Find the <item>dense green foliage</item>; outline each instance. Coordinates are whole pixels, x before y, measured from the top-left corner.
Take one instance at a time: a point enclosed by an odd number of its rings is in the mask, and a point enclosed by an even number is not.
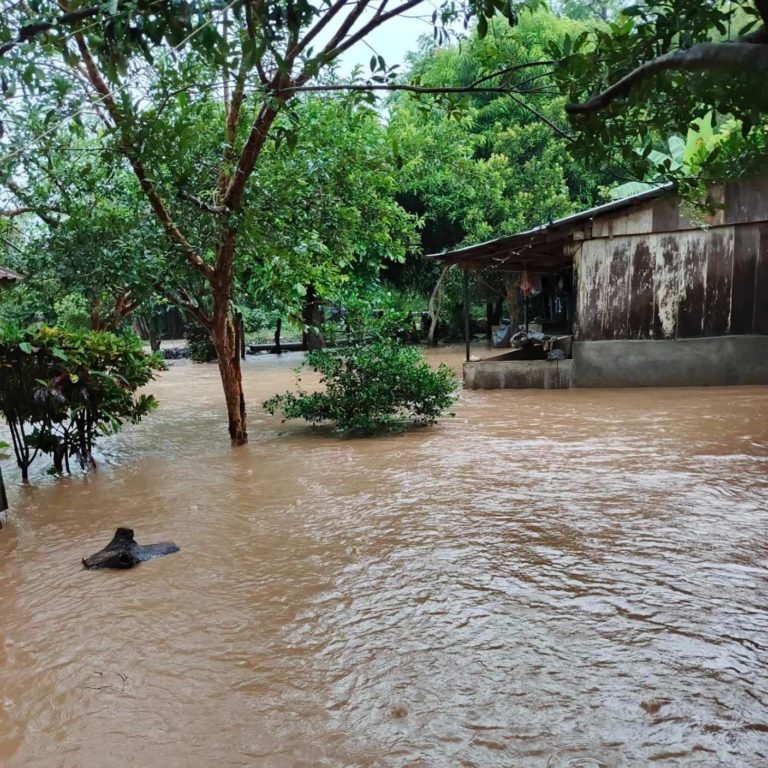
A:
[[[346,292],[342,305],[351,306],[349,286],[377,284],[382,274],[408,298],[410,325],[429,300],[446,325],[460,314],[459,282],[455,273],[442,274],[442,310],[435,286],[440,269],[420,258],[416,251],[433,252],[526,229],[599,202],[606,191],[628,180],[705,179],[749,173],[768,159],[768,127],[760,57],[766,48],[767,0],[649,2],[624,8],[622,0],[559,0],[551,13],[540,0],[441,3],[434,13],[435,36],[412,57],[405,75],[373,55],[369,71],[340,79],[339,58],[390,19],[408,12],[416,4],[404,1],[371,14],[369,4],[279,0],[219,4],[188,0],[172,3],[123,0],[65,5],[44,0],[10,6],[0,20],[0,261],[28,276],[22,285],[5,294],[0,318],[22,324],[36,320],[76,329],[120,329],[130,322],[156,331],[158,315],[171,304],[182,308],[209,334],[221,372],[232,442],[247,442],[236,318],[279,318],[314,329],[322,306]],[[630,87],[566,121],[565,102],[589,99],[626,74],[677,50],[676,65],[634,79]],[[499,315],[513,283],[482,279],[472,291]],[[735,78],[727,56],[736,49],[760,66]],[[372,91],[407,87],[414,91],[389,97],[386,126]],[[463,19],[466,34],[457,42],[455,20]],[[683,162],[667,152],[684,142]]]
[[[405,206],[424,217],[423,246],[432,251],[516,232],[568,214],[581,206],[595,204],[599,179],[587,171],[570,156],[563,130],[566,126],[563,111],[564,101],[554,88],[546,66],[527,66],[546,59],[549,45],[585,31],[583,24],[542,12],[523,14],[513,29],[499,20],[493,21],[485,38],[473,35],[459,45],[443,48],[427,47],[412,60],[410,76],[425,87],[445,87],[451,84],[468,85],[507,67],[524,66],[517,79],[532,79],[533,90],[523,98],[500,94],[418,97],[402,94],[392,104],[389,132],[399,169],[399,195]]]
[[[69,135],[58,134],[51,143],[18,164],[18,172],[27,179],[23,188],[11,182],[17,203],[30,209],[28,216],[15,219],[15,245],[5,261],[25,274],[24,289],[8,297],[23,321],[63,322],[56,304],[78,305],[79,320],[74,324],[99,330],[117,330],[136,308],[148,302],[163,271],[166,246],[162,233],[150,217],[136,180],[114,155],[104,152],[101,132],[95,129],[87,138],[74,141]]]
[[[187,346],[191,360],[198,363],[206,363],[213,362],[217,359],[217,355],[215,347],[210,337],[204,328],[196,324],[192,324],[187,329],[186,334]]]
[[[520,15],[517,25],[510,27],[500,19],[492,20],[484,37],[474,34],[452,46],[437,46],[425,41],[419,52],[411,57],[408,78],[426,87],[468,86],[484,79],[491,85],[505,83],[529,89],[524,95],[498,93],[418,95],[401,94],[390,101],[389,134],[398,171],[398,198],[406,209],[420,216],[422,252],[433,253],[522,231],[599,203],[603,187],[615,185],[615,179],[601,170],[591,171],[570,153],[563,97],[557,90],[546,62],[549,46],[586,31],[585,24],[541,10]],[[438,333],[443,340],[463,335],[462,282],[459,270],[452,270],[440,283],[440,298],[432,303],[439,317]],[[397,287],[420,291],[424,311],[441,274],[440,266],[418,257],[388,267],[385,274]],[[471,297],[491,301],[495,307],[508,296],[504,281],[484,274],[479,281],[472,276]]]
[[[35,175],[26,165],[31,147],[68,130],[88,141],[98,127],[99,152],[110,162],[119,156],[122,169],[133,174],[157,230],[163,233],[168,253],[167,270],[154,275],[169,299],[182,306],[209,332],[216,347],[233,445],[247,443],[242,379],[234,326],[237,280],[251,251],[256,249],[255,269],[276,277],[284,290],[286,273],[319,271],[320,275],[292,281],[293,292],[314,296],[325,265],[371,254],[367,248],[339,252],[304,230],[303,217],[291,218],[297,194],[306,210],[319,209],[327,221],[341,220],[340,233],[350,229],[339,208],[329,212],[314,184],[292,184],[261,170],[272,147],[296,148],[300,120],[295,119],[302,91],[334,87],[334,61],[381,26],[417,5],[411,0],[366,15],[368,0],[355,4],[301,0],[234,1],[225,5],[192,0],[172,3],[119,0],[72,7],[49,0],[12,6],[0,19],[0,82],[5,100],[0,105],[3,155],[2,179],[19,188],[19,179]],[[480,35],[488,32],[488,18],[498,12],[514,25],[522,8],[540,5],[540,0],[473,2],[446,1],[433,14],[440,37],[447,34],[444,25],[462,16],[466,24],[476,16]],[[362,87],[391,84],[397,73],[380,57],[373,57],[371,80]],[[382,206],[363,204],[360,220],[373,230]],[[319,157],[299,165],[307,178],[326,175]],[[278,250],[260,247],[263,231],[283,238]],[[391,245],[378,232],[376,252]],[[42,123],[30,132],[30,114]],[[335,187],[331,175],[319,187]],[[266,199],[261,191],[271,186],[274,194]],[[283,220],[289,224],[290,240],[286,241]]]
[[[22,329],[5,323],[0,329],[0,408],[10,428],[15,454],[25,480],[28,475],[28,468],[39,452],[51,455],[55,471],[69,470],[71,457],[84,469],[93,463],[93,447],[97,436],[117,432],[126,421],[136,423],[157,405],[154,397],[135,392],[150,381],[159,362],[142,352],[140,340],[132,336],[120,336],[107,332],[75,331],[43,326]]]
[[[277,120],[278,137],[298,123],[306,129],[264,149],[258,184],[248,194],[248,205],[240,223],[242,253],[234,271],[235,291],[242,309],[279,310],[286,315],[299,315],[307,284],[323,295],[355,269],[373,276],[383,262],[402,260],[415,245],[415,221],[395,200],[396,170],[392,164],[385,131],[374,112],[346,97],[316,98],[297,100],[291,114]],[[4,262],[27,275],[24,286],[5,297],[4,312],[11,320],[60,322],[56,304],[79,302],[81,316],[87,327],[116,329],[137,309],[155,305],[155,312],[162,311],[162,301],[183,303],[183,297],[197,297],[194,302],[209,311],[204,285],[195,271],[178,264],[133,175],[112,152],[108,135],[96,127],[74,143],[59,135],[41,154],[25,158],[18,168],[30,180],[20,193],[31,217],[14,219],[15,245],[4,255]],[[163,145],[156,160],[163,170],[154,180],[170,196],[169,209],[202,241],[215,236],[208,221],[190,215],[190,203],[173,195],[183,176],[188,187],[212,184],[210,171],[201,170],[201,158],[215,151],[216,131],[211,129],[219,109],[214,101],[202,100],[169,119],[168,145]]]
[[[435,371],[422,359],[418,349],[393,340],[380,339],[369,343],[331,349],[314,350],[308,354],[306,365],[320,374],[324,391],[279,394],[266,401],[263,406],[270,413],[280,412],[285,419],[301,418],[312,423],[330,422],[344,435],[362,435],[404,431],[410,426],[425,426],[433,424],[441,413],[450,407],[456,396],[457,382],[451,369],[443,364]]]
[[[353,277],[374,281],[382,265],[401,262],[417,247],[417,219],[397,204],[397,176],[385,130],[377,113],[347,96],[308,97],[294,103],[291,115],[280,120],[278,126],[292,136],[290,147],[287,139],[266,148],[262,156],[258,187],[254,189],[246,219],[248,223],[237,279],[246,304],[274,310],[295,318],[299,315],[310,284],[318,296],[325,299]],[[302,128],[295,135],[290,133],[298,124]]]
[[[665,0],[629,5],[608,25],[598,25],[582,35],[572,36],[549,47],[552,58],[559,60],[556,77],[572,103],[573,125],[578,131],[574,149],[580,156],[604,163],[608,161],[641,179],[659,175],[687,183],[696,178],[719,180],[764,171],[768,166],[768,89],[764,88],[768,70],[768,4],[761,0],[737,0],[725,3],[718,0]],[[685,138],[692,123],[699,129],[704,122],[720,140],[709,143],[708,152],[700,152],[695,166],[673,168],[667,163],[654,162],[653,150],[663,150],[672,133]]]

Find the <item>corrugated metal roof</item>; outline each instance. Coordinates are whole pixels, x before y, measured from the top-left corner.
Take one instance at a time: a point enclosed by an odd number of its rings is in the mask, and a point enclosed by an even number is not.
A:
[[[600,216],[634,206],[661,196],[673,189],[673,184],[667,183],[650,190],[591,208],[525,231],[457,249],[440,253],[428,254],[426,258],[452,263],[469,262],[521,248],[528,250],[535,244],[546,241],[545,235],[561,229],[567,229],[584,222],[590,221]]]

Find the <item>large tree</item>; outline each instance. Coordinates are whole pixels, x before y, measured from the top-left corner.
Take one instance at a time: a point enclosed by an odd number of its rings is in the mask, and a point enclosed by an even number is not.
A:
[[[424,41],[418,54],[411,56],[411,76],[423,85],[442,86],[452,83],[503,82],[507,76],[526,78],[531,89],[524,100],[501,93],[476,94],[458,101],[452,94],[418,99],[401,93],[391,102],[389,131],[400,169],[399,182],[401,203],[423,218],[422,241],[424,252],[434,252],[509,234],[550,221],[597,202],[600,182],[608,181],[585,169],[569,152],[562,98],[551,77],[551,62],[546,61],[549,43],[561,43],[567,34],[576,38],[585,28],[584,24],[556,16],[543,9],[523,16],[512,29],[500,19],[492,20],[484,37],[477,31],[459,44],[447,46]],[[416,285],[425,297],[429,294],[433,335],[440,305],[444,321],[461,322],[462,285],[456,274],[450,277],[422,259],[410,259],[404,267],[389,268],[388,276],[399,285]],[[496,294],[496,308],[488,310],[492,319],[502,310],[497,300],[517,296],[498,276],[485,275],[476,283],[489,302]]]
[[[22,295],[32,319],[54,320],[56,303],[68,296],[81,300],[87,324],[94,330],[115,330],[154,293],[158,274],[164,274],[168,245],[161,232],[146,215],[145,205],[135,178],[115,156],[104,157],[97,143],[90,141],[71,142],[71,136],[65,134],[54,139],[25,163],[26,181],[23,191],[16,189],[26,205],[20,206],[27,216],[14,218],[16,240],[7,260],[25,274]],[[10,189],[6,196],[15,197]]]
[[[428,46],[411,61],[412,76],[422,84],[439,87],[452,83],[471,83],[487,77],[497,81],[504,69],[524,70],[532,88],[525,101],[501,93],[477,94],[457,102],[454,96],[415,100],[403,94],[391,104],[390,136],[400,165],[400,193],[426,220],[424,247],[435,250],[509,234],[570,213],[580,206],[594,204],[598,190],[596,177],[579,166],[569,154],[562,98],[554,86],[546,56],[549,43],[560,43],[566,35],[578,36],[585,25],[541,11],[523,16],[513,29],[498,19],[491,21],[487,35],[474,34],[454,47]]]
[[[703,122],[728,134],[727,140],[713,142],[709,157],[701,156],[699,171],[706,174],[709,163],[717,167],[713,175],[746,172],[759,163],[765,168],[768,101],[768,0],[659,0],[627,6],[614,22],[572,39],[552,50],[553,58],[560,59],[556,73],[570,101],[566,108],[578,133],[576,148],[587,156],[605,158],[607,151],[615,150],[619,158],[641,174],[647,173],[651,152],[673,132],[685,136],[690,124]],[[729,163],[722,162],[725,154],[730,154]],[[733,131],[734,119],[739,130]]]
[[[266,147],[260,161],[259,184],[254,186],[248,207],[243,210],[232,298],[239,308],[253,307],[299,317],[309,285],[321,296],[353,271],[375,275],[383,261],[402,260],[415,242],[415,220],[395,202],[395,171],[383,126],[374,110],[351,94],[325,96],[312,95],[296,101],[275,123],[276,140]],[[87,323],[95,330],[118,328],[138,307],[142,318],[150,317],[159,299],[181,304],[186,293],[206,312],[209,308],[203,284],[196,273],[179,266],[158,223],[146,213],[146,202],[135,177],[119,156],[105,151],[104,131],[97,129],[73,144],[67,134],[56,137],[25,163],[24,207],[18,199],[0,210],[15,227],[15,238],[5,263],[25,273],[24,290],[16,292],[27,308],[30,318],[56,319],[56,303],[69,297],[82,300]],[[206,131],[212,145],[218,138],[209,118],[214,105],[206,97],[169,120],[176,145],[175,167],[192,183],[199,164]],[[196,229],[207,220],[190,215],[182,200],[175,203],[175,214],[199,242],[208,235]]]
[[[125,158],[172,247],[176,258],[196,274],[207,299],[203,304],[188,292],[180,291],[176,299],[209,331],[216,347],[233,445],[247,442],[246,417],[236,330],[231,305],[244,213],[252,202],[254,172],[273,134],[279,114],[303,91],[337,89],[385,89],[391,87],[386,62],[374,59],[375,79],[370,83],[337,84],[322,75],[346,51],[392,19],[417,7],[423,0],[313,2],[309,0],[233,0],[227,3],[198,0],[106,0],[89,4],[64,0],[41,0],[35,3],[14,3],[0,20],[0,73],[6,104],[1,114],[5,173],[11,161],[22,157],[62,126],[99,119],[112,139],[113,148]],[[208,119],[218,130],[218,141],[211,148],[208,131],[197,143],[198,113],[186,124],[187,107],[205,95],[217,97]],[[45,127],[32,146],[19,140],[14,127],[31,113],[42,115]],[[480,5],[481,24],[498,9],[514,22],[521,7],[539,2],[500,0]],[[434,17],[445,22],[460,12],[468,16],[477,9],[449,2]]]

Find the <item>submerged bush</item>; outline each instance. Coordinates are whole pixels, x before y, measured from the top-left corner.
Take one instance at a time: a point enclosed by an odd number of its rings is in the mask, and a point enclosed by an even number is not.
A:
[[[217,360],[217,353],[211,336],[207,329],[197,323],[193,323],[188,326],[185,334],[190,355],[190,357],[194,362],[203,363],[213,362]]]
[[[118,432],[125,421],[136,423],[157,405],[152,395],[136,395],[136,390],[153,379],[153,371],[163,365],[156,357],[145,355],[138,337],[82,330],[69,330],[46,326],[21,329],[8,323],[0,327],[0,408],[9,425],[14,451],[23,479],[27,479],[29,466],[40,451],[51,456],[55,472],[69,471],[71,457],[83,468],[93,464],[92,450],[97,436]]]
[[[321,383],[325,385],[325,391],[278,394],[262,404],[271,415],[280,411],[284,419],[301,418],[312,423],[332,422],[342,434],[369,434],[405,431],[409,426],[429,426],[456,400],[457,380],[451,369],[443,364],[435,371],[423,360],[418,348],[403,346],[397,341],[380,339],[369,344],[341,348],[310,351],[304,365],[321,374]]]

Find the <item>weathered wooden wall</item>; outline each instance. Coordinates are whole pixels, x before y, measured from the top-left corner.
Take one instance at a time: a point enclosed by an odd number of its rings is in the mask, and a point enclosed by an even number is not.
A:
[[[656,200],[634,210],[595,219],[587,239],[583,240],[574,262],[577,278],[577,317],[575,333],[577,340],[689,338],[735,334],[768,334],[768,179],[748,185],[730,185],[721,190],[722,208],[712,217],[706,230],[695,226],[682,214],[680,204],[673,200]]]

